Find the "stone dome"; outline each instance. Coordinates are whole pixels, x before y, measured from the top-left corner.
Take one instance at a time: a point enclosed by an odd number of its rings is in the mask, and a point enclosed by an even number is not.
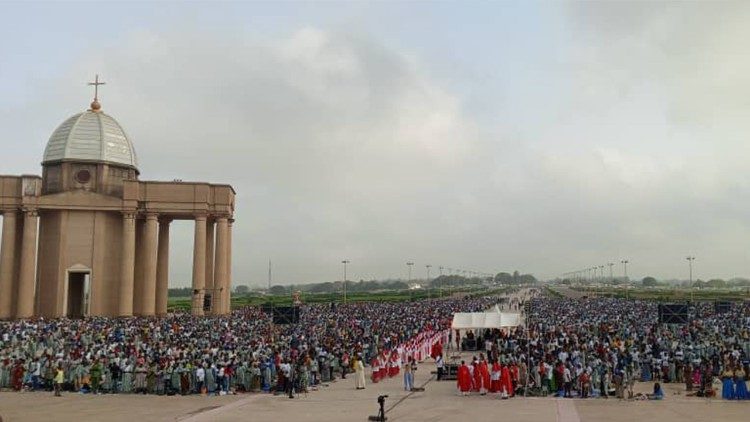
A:
[[[100,162],[128,167],[138,170],[136,153],[133,145],[124,130],[114,118],[100,111],[88,110],[70,117],[57,127],[49,139],[44,154],[42,164],[66,161],[77,161]]]

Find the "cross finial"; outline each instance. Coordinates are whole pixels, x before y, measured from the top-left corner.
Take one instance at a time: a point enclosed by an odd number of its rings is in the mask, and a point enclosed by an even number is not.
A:
[[[95,94],[93,102],[91,104],[91,109],[94,111],[98,111],[101,107],[100,103],[98,101],[98,86],[106,84],[105,82],[101,82],[100,83],[98,74],[96,74],[94,82],[89,82],[88,85],[91,86],[93,85],[95,88]]]

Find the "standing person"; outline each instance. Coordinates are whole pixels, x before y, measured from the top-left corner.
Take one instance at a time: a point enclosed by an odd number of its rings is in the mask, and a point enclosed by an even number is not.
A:
[[[220,364],[218,369],[217,378],[217,386],[216,395],[224,395],[225,393],[224,389],[225,381],[225,366],[222,364]]]
[[[507,398],[512,397],[514,394],[510,372],[508,367],[504,362],[501,366],[501,398]]]
[[[196,372],[196,377],[197,391],[195,391],[199,394],[204,394],[205,372],[203,365],[198,365]]]
[[[373,383],[377,383],[380,381],[379,372],[379,367],[380,363],[379,359],[377,355],[375,355],[372,360],[371,363],[371,370],[372,372],[371,379]]]
[[[416,365],[414,364],[413,357],[409,357],[408,362],[404,366],[404,387],[405,391],[411,391],[413,387],[413,371]]]
[[[479,384],[478,384],[480,395],[486,395],[487,392],[490,386],[490,376],[487,363],[485,359],[483,354],[480,354],[480,360],[477,368],[479,376]]]
[[[41,387],[41,364],[38,357],[35,357],[31,363],[29,372],[31,373],[32,391],[35,391]]]
[[[501,388],[500,381],[501,373],[501,369],[500,365],[496,359],[492,359],[490,390],[489,388],[490,393],[495,393],[499,392]]]
[[[58,364],[54,378],[53,382],[54,386],[54,396],[58,397],[62,396],[61,395],[62,384],[64,383],[64,372],[62,366],[62,364]]]
[[[684,372],[683,377],[686,387],[686,391],[691,392],[693,388],[693,372],[692,365],[689,363],[684,366]]]
[[[573,379],[571,371],[568,365],[566,365],[563,370],[563,381],[564,397],[568,397],[568,398],[572,397],[571,393],[572,383]]]
[[[581,394],[581,398],[588,398],[590,390],[590,379],[589,375],[588,370],[584,370],[581,374],[580,376]]]
[[[90,370],[91,386],[92,394],[100,394],[100,389],[102,373],[102,368],[100,363],[98,359],[96,359]]]
[[[353,362],[355,373],[355,386],[357,390],[365,389],[365,372],[363,363],[361,358],[355,357]]]
[[[437,376],[437,380],[440,381],[442,380],[444,368],[443,355],[441,352],[436,358]]]
[[[341,371],[342,379],[346,379],[347,370],[348,370],[350,364],[349,360],[349,356],[348,352],[345,351],[342,356],[341,361],[342,362],[341,367]]]
[[[466,366],[465,361],[461,361],[461,364],[458,369],[457,376],[457,387],[459,391],[462,395],[467,396],[471,389],[472,381],[470,372],[468,367]]]
[[[750,400],[750,395],[748,392],[747,385],[745,380],[746,374],[741,364],[738,364],[736,369],[734,373],[735,379],[735,398],[738,400]]]
[[[734,382],[733,383],[734,371],[729,363],[726,368],[722,373],[721,377],[722,379],[722,398],[726,400],[731,400],[735,399]]]

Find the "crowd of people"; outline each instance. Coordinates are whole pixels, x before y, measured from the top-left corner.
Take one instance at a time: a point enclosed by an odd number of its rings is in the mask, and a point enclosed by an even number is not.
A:
[[[522,391],[527,394],[585,398],[596,397],[638,398],[633,389],[635,381],[654,382],[654,392],[640,397],[658,399],[664,397],[663,384],[683,383],[685,394],[706,397],[720,396],[729,400],[750,400],[746,384],[750,368],[750,303],[736,301],[727,312],[718,312],[713,303],[701,302],[691,304],[688,325],[670,325],[658,323],[657,302],[608,298],[576,298],[536,297],[528,301],[528,331],[523,326],[510,330],[483,330],[478,333],[470,333],[487,356],[481,354],[468,364],[462,363],[458,375],[458,389],[463,394],[496,392],[508,398]],[[456,347],[467,345],[456,332]]]
[[[497,303],[498,297],[459,298],[399,303],[355,303],[344,305],[302,305],[299,324],[273,325],[271,317],[255,306],[238,309],[226,316],[196,317],[180,312],[161,318],[130,318],[42,319],[0,322],[0,389],[66,391],[89,393],[188,394],[230,394],[242,392],[300,393],[351,374],[357,389],[366,388],[366,371],[369,366],[369,383],[403,374],[405,390],[412,390],[417,363],[431,357],[436,362],[439,380],[444,374],[444,346],[466,347],[468,339],[477,350],[476,356],[459,364],[456,383],[460,394],[497,394],[505,399],[520,395],[553,395],[563,397],[639,398],[633,388],[636,381],[655,383],[653,393],[640,398],[663,399],[663,384],[682,383],[686,394],[705,397],[720,396],[729,400],[750,400],[746,383],[750,368],[750,304],[737,302],[726,312],[718,312],[711,303],[692,303],[688,325],[659,324],[656,302],[607,298],[574,299],[539,296],[521,301],[513,298],[508,309],[525,309],[528,326],[463,333],[449,331],[453,313],[484,311]]]
[[[423,353],[415,348],[419,341],[449,329],[453,312],[480,311],[496,302],[497,298],[451,298],[438,300],[401,303],[354,303],[343,305],[302,305],[299,323],[286,325],[272,324],[271,317],[255,306],[239,309],[226,316],[195,317],[185,313],[172,314],[162,318],[131,318],[41,319],[0,322],[0,389],[66,391],[89,393],[188,394],[230,394],[238,392],[304,392],[313,387],[354,373],[356,388],[365,388],[364,365],[382,360],[386,369],[402,363],[384,364],[398,349],[400,358]],[[384,375],[379,364],[374,373]]]

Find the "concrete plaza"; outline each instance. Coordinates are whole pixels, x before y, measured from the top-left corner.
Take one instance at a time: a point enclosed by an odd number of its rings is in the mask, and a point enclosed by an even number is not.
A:
[[[415,385],[425,385],[425,391],[408,394],[402,390],[402,378],[393,378],[377,384],[368,384],[365,390],[354,390],[354,379],[339,380],[315,391],[291,398],[264,394],[247,394],[217,397],[190,396],[112,395],[86,395],[69,393],[60,398],[53,397],[51,393],[26,393],[0,392],[0,413],[4,422],[25,421],[125,421],[129,422],[166,421],[200,422],[217,421],[270,421],[283,419],[297,422],[340,421],[364,421],[377,411],[377,395],[389,394],[386,405],[388,421],[486,421],[497,420],[527,422],[554,421],[558,422],[637,421],[683,422],[688,421],[747,421],[750,410],[750,402],[731,402],[688,397],[678,393],[682,385],[666,384],[666,398],[662,401],[625,401],[614,399],[587,399],[517,398],[502,400],[494,396],[478,396],[461,397],[457,395],[454,381],[439,382],[432,379],[433,362],[425,362],[418,368]],[[652,384],[636,384],[636,392],[649,392]]]

